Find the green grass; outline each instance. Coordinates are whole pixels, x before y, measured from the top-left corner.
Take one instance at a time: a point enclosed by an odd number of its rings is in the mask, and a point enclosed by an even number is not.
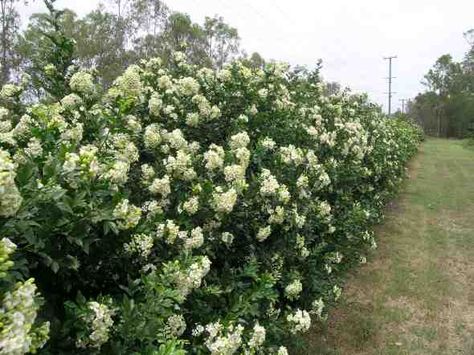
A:
[[[468,148],[463,141],[435,139],[428,139],[423,145],[420,152],[411,164],[407,181],[398,200],[388,206],[384,223],[376,229],[379,247],[367,264],[355,271],[346,283],[343,299],[338,307],[332,311],[326,324],[316,324],[306,338],[307,344],[299,354],[330,354],[334,355],[361,354],[393,355],[410,354],[474,354],[474,150]]]

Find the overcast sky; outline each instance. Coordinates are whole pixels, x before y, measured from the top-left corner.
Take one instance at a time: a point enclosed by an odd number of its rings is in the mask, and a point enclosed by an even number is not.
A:
[[[394,107],[400,107],[399,99],[413,97],[424,88],[420,83],[424,74],[441,54],[450,53],[457,59],[461,59],[469,47],[463,36],[463,32],[474,27],[474,0],[332,0],[328,1],[302,0],[164,0],[171,9],[188,13],[195,22],[202,23],[205,16],[222,15],[226,22],[237,28],[242,39],[242,48],[249,53],[256,51],[268,58],[312,66],[319,57],[323,60],[323,75],[326,80],[337,81],[355,91],[365,91],[377,103],[387,106],[386,97],[388,63],[382,59],[385,55],[398,55],[393,64],[393,90],[397,92],[393,97]],[[82,16],[93,9],[102,1],[98,0],[57,0],[57,7],[68,7]],[[21,9],[22,20],[26,22],[29,14],[45,9],[39,0]]]

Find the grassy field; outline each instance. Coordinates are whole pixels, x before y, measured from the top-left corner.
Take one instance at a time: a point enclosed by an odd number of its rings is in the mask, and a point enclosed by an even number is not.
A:
[[[338,308],[333,310],[327,324],[314,326],[307,336],[308,344],[300,354],[443,354],[474,354],[474,151],[465,148],[463,142],[450,140],[430,139],[423,144],[420,152],[410,166],[409,176],[399,198],[388,207],[385,222],[376,229],[379,248],[365,265],[351,275],[344,289],[344,295]]]

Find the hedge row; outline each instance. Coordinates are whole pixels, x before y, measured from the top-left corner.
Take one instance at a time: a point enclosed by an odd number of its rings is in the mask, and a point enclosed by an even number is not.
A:
[[[0,343],[1,353],[18,354],[40,348],[43,353],[204,354],[285,354],[288,339],[309,329],[311,321],[324,320],[328,307],[342,294],[340,284],[343,271],[365,261],[366,251],[377,246],[369,227],[381,219],[381,209],[403,177],[406,163],[416,151],[420,136],[418,129],[405,121],[387,119],[363,96],[343,92],[330,96],[324,94],[324,85],[314,73],[291,71],[285,64],[269,64],[263,69],[250,68],[237,61],[218,71],[190,66],[179,52],[171,65],[164,68],[158,58],[132,66],[104,93],[91,71],[71,71],[67,78],[69,94],[57,102],[28,103],[21,86],[7,85],[1,90],[0,127],[0,236],[0,263],[2,297]],[[54,75],[54,67],[48,66],[46,75]]]

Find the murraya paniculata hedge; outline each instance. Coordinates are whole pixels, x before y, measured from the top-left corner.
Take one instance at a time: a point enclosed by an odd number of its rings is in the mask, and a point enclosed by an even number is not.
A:
[[[369,227],[381,219],[381,209],[402,179],[407,161],[416,151],[420,136],[419,129],[407,122],[385,118],[364,96],[343,92],[330,96],[324,94],[324,84],[312,73],[290,70],[285,64],[271,63],[260,69],[246,67],[242,62],[234,62],[219,70],[190,66],[179,51],[166,67],[157,58],[129,67],[108,90],[102,90],[93,71],[70,70],[65,79],[67,96],[33,103],[24,94],[27,78],[18,85],[8,84],[1,89],[0,128],[0,272],[1,280],[0,353],[17,354],[37,351],[45,353],[162,354],[286,354],[288,341],[309,329],[311,322],[324,320],[329,306],[340,297],[343,271],[365,261],[368,249],[377,246]],[[54,76],[54,65],[44,70]]]

